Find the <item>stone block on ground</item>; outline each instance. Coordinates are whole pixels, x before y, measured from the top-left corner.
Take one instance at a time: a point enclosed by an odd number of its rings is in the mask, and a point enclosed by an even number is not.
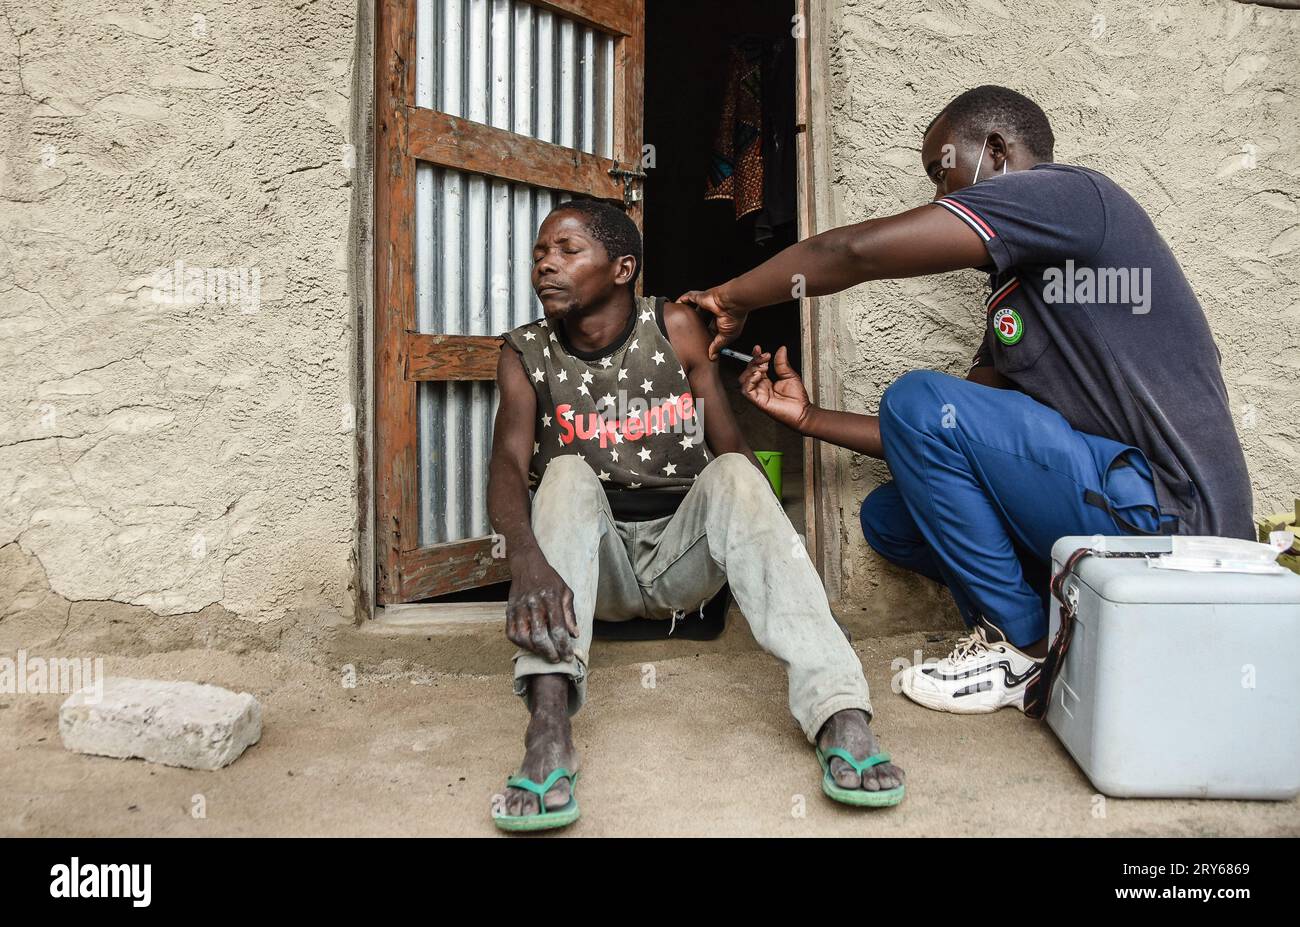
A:
[[[261,706],[251,694],[234,692],[217,686],[186,682],[110,677],[104,679],[102,698],[92,691],[76,692],[60,708],[59,727],[64,746],[71,751],[123,758],[139,758],[165,765],[214,770],[230,764],[261,737]]]

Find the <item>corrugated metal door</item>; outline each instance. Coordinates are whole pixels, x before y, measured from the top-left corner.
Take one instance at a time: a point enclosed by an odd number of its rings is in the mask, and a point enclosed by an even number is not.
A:
[[[409,601],[508,578],[504,559],[494,558],[485,495],[495,399],[494,373],[501,333],[541,313],[530,285],[531,247],[537,225],[554,204],[579,194],[624,201],[623,179],[610,172],[635,167],[640,162],[644,0],[413,0],[389,0],[382,4],[378,64],[376,287],[377,494],[380,603]]]

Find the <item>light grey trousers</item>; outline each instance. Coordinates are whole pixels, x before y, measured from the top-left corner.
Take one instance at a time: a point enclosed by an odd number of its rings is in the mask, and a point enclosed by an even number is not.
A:
[[[586,698],[586,669],[594,619],[671,618],[675,612],[694,612],[727,582],[758,643],[786,668],[790,710],[811,743],[832,713],[855,708],[871,713],[868,688],[860,661],[832,616],[823,586],[799,538],[762,473],[745,456],[731,452],[708,463],[673,515],[648,522],[616,522],[598,477],[584,459],[573,454],[551,460],[532,501],[532,528],[544,556],[573,592],[575,614],[580,631],[573,659],[556,663],[521,649],[514,658],[515,692],[526,696],[526,676],[558,673],[572,676],[570,713],[576,712]]]

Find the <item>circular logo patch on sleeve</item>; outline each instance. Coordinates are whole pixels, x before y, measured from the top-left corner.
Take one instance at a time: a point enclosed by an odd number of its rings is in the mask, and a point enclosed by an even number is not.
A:
[[[1014,345],[1020,340],[1023,334],[1023,322],[1017,311],[1011,308],[1001,308],[995,313],[992,321],[994,333],[1001,342],[1006,345]]]

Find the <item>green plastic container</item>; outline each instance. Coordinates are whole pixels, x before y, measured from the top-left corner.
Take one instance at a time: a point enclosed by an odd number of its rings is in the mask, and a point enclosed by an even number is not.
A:
[[[782,465],[783,453],[778,451],[754,451],[755,455],[762,466],[778,499],[782,498]]]

